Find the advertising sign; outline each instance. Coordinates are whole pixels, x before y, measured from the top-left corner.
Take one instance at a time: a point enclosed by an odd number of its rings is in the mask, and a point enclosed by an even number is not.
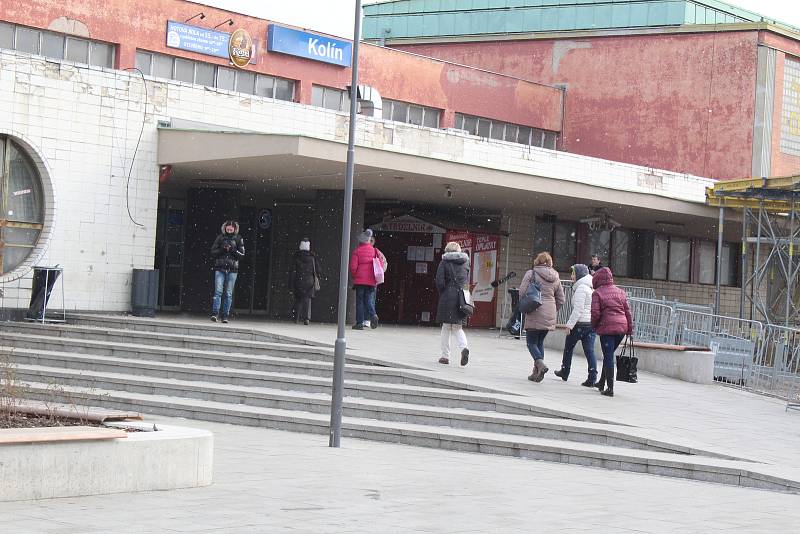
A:
[[[172,21],[168,21],[167,26],[167,47],[175,48],[212,56],[224,58],[229,58],[229,54],[230,34],[205,28],[194,26]]]
[[[497,270],[497,257],[499,245],[499,240],[497,236],[485,235],[476,235],[473,256],[472,282],[474,286],[472,293],[474,302],[491,302],[495,296],[495,288],[490,285],[495,278]]]
[[[230,38],[228,50],[229,56],[233,64],[239,68],[243,68],[252,60],[253,40],[247,31],[241,28],[234,31]]]
[[[784,153],[800,157],[800,62],[786,57],[784,69],[783,101],[781,113],[781,127],[780,150]]]
[[[351,42],[302,31],[270,23],[268,29],[267,50],[274,52],[278,52],[345,67],[351,66],[352,46]]]

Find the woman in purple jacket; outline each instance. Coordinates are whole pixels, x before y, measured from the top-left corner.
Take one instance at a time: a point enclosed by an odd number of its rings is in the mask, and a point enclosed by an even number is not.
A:
[[[603,354],[603,368],[597,387],[603,395],[613,397],[614,377],[615,351],[626,335],[631,335],[633,331],[633,323],[627,297],[625,291],[614,284],[613,276],[609,268],[602,268],[595,272],[592,281],[594,292],[592,296],[591,313],[591,323],[594,330],[599,335]]]

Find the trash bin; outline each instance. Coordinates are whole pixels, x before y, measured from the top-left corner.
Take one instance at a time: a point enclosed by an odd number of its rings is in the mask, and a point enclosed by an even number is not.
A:
[[[63,270],[61,267],[34,267],[31,292],[31,298],[28,310],[26,314],[27,319],[40,321],[44,320],[47,306],[51,293],[56,282]]]
[[[132,311],[132,315],[142,317],[155,317],[155,313],[157,304],[158,288],[158,279],[159,271],[156,269],[133,269],[131,305]]]

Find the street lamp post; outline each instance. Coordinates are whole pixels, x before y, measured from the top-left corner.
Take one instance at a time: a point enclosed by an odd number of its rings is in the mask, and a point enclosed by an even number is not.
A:
[[[343,208],[339,284],[337,337],[335,343],[329,443],[329,447],[340,447],[344,373],[346,348],[345,327],[347,304],[348,266],[353,189],[354,159],[354,145],[358,97],[358,66],[361,23],[361,0],[356,0],[353,44],[352,55],[352,74],[350,90],[350,112],[344,201]]]

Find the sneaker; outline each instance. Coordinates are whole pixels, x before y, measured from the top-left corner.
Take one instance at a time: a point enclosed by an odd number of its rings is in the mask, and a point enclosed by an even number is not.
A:
[[[226,317],[222,317],[221,322],[225,324],[229,323],[228,322],[228,318]]]
[[[309,325],[310,321],[307,319],[305,320],[304,320],[303,324],[305,325]]]
[[[567,371],[562,367],[560,370],[554,371],[554,374],[559,377],[564,381],[566,382],[568,380],[569,372]]]
[[[363,325],[365,329],[370,328],[370,322],[369,320],[365,320],[363,323]]]
[[[364,329],[364,325],[362,324],[355,324],[352,328],[355,330],[362,330]]]
[[[449,359],[445,357],[442,357],[437,361],[441,364],[449,364]]]
[[[614,396],[614,392],[613,389],[608,388],[603,391],[601,391],[601,395],[605,396],[612,397]]]
[[[379,325],[379,319],[377,315],[373,315],[371,319],[370,326],[373,329],[377,328]]]
[[[211,315],[210,319],[211,319],[212,322],[216,322],[218,321],[218,317],[215,315]]]
[[[470,352],[468,348],[464,348],[461,352],[461,358],[460,362],[461,366],[465,366],[468,364],[469,358],[469,352]]]

